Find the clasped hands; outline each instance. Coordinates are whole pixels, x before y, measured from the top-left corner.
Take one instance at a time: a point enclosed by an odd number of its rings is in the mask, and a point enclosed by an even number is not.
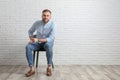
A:
[[[30,39],[29,43],[38,42],[42,42],[40,43],[47,42],[47,39],[45,38],[41,38],[41,39],[30,37]]]

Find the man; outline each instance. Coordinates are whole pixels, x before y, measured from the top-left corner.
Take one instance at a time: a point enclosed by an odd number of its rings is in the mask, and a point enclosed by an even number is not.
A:
[[[26,47],[26,56],[30,69],[25,75],[28,77],[35,74],[35,70],[33,64],[33,56],[32,51],[36,50],[40,50],[40,48],[44,48],[46,51],[47,63],[48,65],[46,73],[47,76],[51,76],[52,74],[52,69],[51,71],[52,67],[51,68],[52,64],[53,52],[53,47],[55,36],[55,26],[53,22],[52,20],[51,22],[51,11],[47,9],[46,9],[42,11],[42,20],[39,20],[35,22],[29,30],[28,32],[30,40],[30,41]],[[36,39],[33,34],[34,34],[35,30],[37,32],[36,37]]]

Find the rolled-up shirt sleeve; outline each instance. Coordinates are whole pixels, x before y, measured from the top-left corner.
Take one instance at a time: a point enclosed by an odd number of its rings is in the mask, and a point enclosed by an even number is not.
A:
[[[49,35],[46,39],[47,39],[47,43],[48,42],[54,41],[55,37],[56,27],[54,23],[52,24],[52,28]]]

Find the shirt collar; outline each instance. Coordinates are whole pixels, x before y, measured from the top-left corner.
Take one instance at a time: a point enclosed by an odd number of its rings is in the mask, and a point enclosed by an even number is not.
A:
[[[42,24],[44,25],[48,25],[53,21],[51,20],[50,20],[46,23],[45,24],[42,20]]]

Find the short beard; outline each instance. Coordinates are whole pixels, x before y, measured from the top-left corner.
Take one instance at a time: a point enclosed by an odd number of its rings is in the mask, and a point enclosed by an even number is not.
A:
[[[41,20],[45,23],[48,23],[50,21],[48,20],[47,22],[43,20]]]

